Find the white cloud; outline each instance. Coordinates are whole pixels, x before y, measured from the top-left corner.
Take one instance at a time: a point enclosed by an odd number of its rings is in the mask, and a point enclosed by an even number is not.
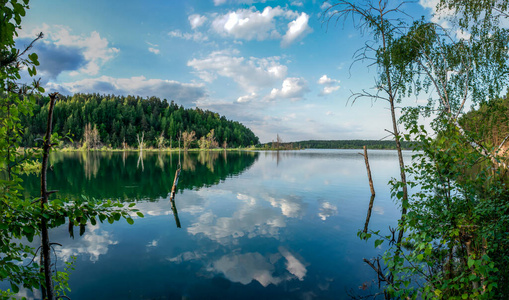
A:
[[[441,0],[420,0],[419,3],[423,8],[431,9],[432,13],[432,16],[431,21],[445,28],[450,28],[450,24],[447,20],[447,18],[452,16],[456,13],[454,9],[442,8],[441,10],[437,10],[437,7],[440,1]]]
[[[301,39],[312,31],[308,24],[309,19],[309,15],[303,12],[298,18],[288,23],[288,29],[286,33],[283,37],[281,43],[282,47],[287,47],[294,42]]]
[[[468,32],[464,31],[460,29],[459,28],[456,32],[456,36],[458,39],[469,40],[471,38],[471,34]]]
[[[331,94],[331,93],[340,89],[340,86],[332,86],[330,87],[324,87],[323,92],[322,90],[322,94],[327,95],[327,94]]]
[[[307,82],[302,78],[291,77],[285,79],[282,84],[282,89],[273,88],[269,96],[269,99],[273,100],[277,98],[286,98],[296,100],[302,98],[305,93],[309,90],[307,86]]]
[[[109,42],[106,38],[102,38],[98,32],[96,31],[91,32],[90,35],[73,35],[70,28],[62,25],[50,25],[44,24],[29,31],[22,31],[18,34],[20,38],[33,38],[38,32],[44,32],[45,36],[43,40],[44,43],[50,43],[59,46],[72,47],[77,49],[82,52],[82,54],[86,61],[80,69],[74,72],[83,73],[87,75],[97,75],[104,64],[114,58],[120,50],[117,48],[109,46]]]
[[[204,81],[211,82],[217,77],[217,75],[231,79],[237,83],[248,92],[252,93],[264,87],[270,87],[275,80],[280,80],[286,76],[287,71],[287,67],[279,63],[279,57],[257,58],[253,57],[247,58],[236,56],[239,51],[219,51],[211,53],[208,57],[202,59],[193,59],[188,61],[187,65],[195,69],[197,73]]]
[[[340,84],[340,80],[332,79],[327,76],[328,75],[323,75],[318,81],[317,83],[324,86],[323,90],[321,91],[320,95],[326,95],[331,94],[331,93],[340,89],[339,82]]]
[[[160,50],[156,48],[150,47],[148,48],[149,52],[151,52],[155,54],[159,54],[160,52]]]
[[[332,6],[329,2],[325,1],[321,4],[320,8],[322,11],[327,9]]]
[[[273,7],[267,6],[262,12],[254,10],[254,8],[248,9],[242,9],[218,16],[212,23],[212,28],[218,33],[225,36],[231,36],[238,39],[253,40],[264,40],[270,38],[279,38],[280,34],[276,30],[275,21],[275,17],[285,15],[285,11],[279,7],[271,8]]]
[[[203,25],[207,19],[205,16],[202,16],[198,14],[193,14],[188,17],[188,19],[190,23],[192,29],[195,29]]]
[[[92,93],[126,95],[138,95],[144,97],[156,96],[168,99],[174,100],[185,105],[192,105],[198,100],[206,96],[204,87],[200,84],[182,83],[170,80],[154,79],[146,79],[144,76],[127,78],[115,78],[107,76],[102,76],[98,78],[93,78],[59,84],[52,83],[48,83],[48,91],[59,91],[65,94],[74,93]]]
[[[239,97],[236,101],[238,103],[248,103],[254,100],[258,97],[256,93],[253,92],[253,93]]]
[[[230,3],[243,4],[250,4],[258,2],[264,3],[267,1],[265,0],[214,0],[214,3],[216,6],[224,4],[228,2]]]
[[[171,37],[178,38],[186,40],[191,40],[197,42],[201,42],[208,41],[208,36],[200,32],[186,33],[184,33],[179,30],[173,30],[167,34]]]
[[[225,37],[232,37],[236,39],[248,40],[256,40],[260,41],[270,39],[281,39],[281,46],[286,47],[301,39],[313,30],[308,26],[309,15],[284,8],[267,6],[261,11],[256,10],[254,7],[232,11],[222,15],[216,15],[212,23],[212,29],[217,33]],[[284,29],[284,25],[287,21],[285,20],[293,20],[287,24],[287,29],[285,33]]]
[[[318,81],[317,83],[323,85],[328,85],[332,84],[339,83],[339,80],[335,80],[330,78],[326,75],[323,75]]]
[[[301,7],[303,6],[303,3],[300,1],[293,1],[292,0],[291,5]]]

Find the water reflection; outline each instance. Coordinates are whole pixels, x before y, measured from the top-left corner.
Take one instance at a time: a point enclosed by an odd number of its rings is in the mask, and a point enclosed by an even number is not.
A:
[[[355,236],[364,223],[370,190],[366,189],[364,161],[355,152],[281,152],[279,159],[271,153],[189,153],[180,157],[182,170],[177,187],[177,194],[173,200],[170,193],[179,163],[178,154],[145,152],[142,157],[145,170],[137,169],[138,153],[115,153],[98,157],[98,166],[87,178],[82,158],[73,154],[68,157],[55,157],[50,186],[70,195],[74,193],[105,194],[105,198],[118,198],[137,202],[135,207],[145,214],[145,219],[136,218],[134,226],[121,222],[88,226],[84,236],[69,240],[66,227],[51,233],[55,241],[63,245],[60,256],[65,259],[78,254],[76,269],[71,275],[72,299],[205,299],[347,299],[346,291],[372,279],[369,267],[362,262],[362,258],[376,256],[382,249],[373,249]],[[381,185],[377,187],[377,204],[372,207],[370,229],[385,227],[400,214],[391,201],[388,187]],[[385,183],[398,173],[397,155],[371,155],[371,165],[378,177],[375,182]]]
[[[171,207],[175,221],[177,228],[181,228],[181,225],[180,220],[178,216],[178,211],[174,200],[172,199],[170,199]]]
[[[51,167],[48,173],[48,183],[52,189],[60,190],[59,197],[73,197],[84,195],[99,199],[144,200],[156,200],[167,197],[172,187],[173,179],[179,160],[179,155],[174,153],[104,152],[88,151],[90,152],[53,152],[50,158]],[[219,152],[182,153],[182,178],[179,183],[178,190],[199,188],[216,184],[227,178],[245,171],[258,159],[259,153],[253,152],[239,152],[229,153],[228,161]],[[23,181],[27,193],[38,190],[39,180],[36,176],[26,176]]]
[[[334,216],[338,214],[338,210],[337,206],[336,206],[331,203],[327,201],[323,201],[323,199],[320,204],[320,210],[318,214],[321,220],[325,221],[328,218]]]
[[[112,234],[107,231],[100,229],[100,224],[95,225],[87,224],[87,231],[79,238],[67,240],[63,247],[58,247],[57,250],[59,254],[59,258],[66,262],[69,261],[72,256],[84,255],[88,256],[91,262],[98,262],[100,255],[105,255],[108,251],[110,246],[118,244],[118,241],[113,238]]]
[[[277,285],[284,281],[296,279],[303,281],[307,271],[303,263],[298,259],[284,247],[279,247],[279,252],[270,254],[264,256],[257,252],[246,253],[242,254],[229,254],[222,257],[212,263],[212,267],[215,272],[221,273],[232,282],[238,282],[246,285],[255,280],[265,287],[271,284]],[[277,272],[282,274],[276,275],[276,265],[281,263],[282,258],[286,259],[285,263],[286,272]]]
[[[372,195],[370,199],[369,205],[366,218],[365,224],[363,232],[366,233],[367,233],[369,222],[370,220],[373,207],[374,199],[375,199],[375,195]]]

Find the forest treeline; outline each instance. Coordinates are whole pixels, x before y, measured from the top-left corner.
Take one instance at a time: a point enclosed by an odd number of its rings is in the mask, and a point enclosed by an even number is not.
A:
[[[506,143],[509,135],[509,92],[503,97],[498,98],[485,103],[481,103],[478,109],[469,111],[459,120],[461,125],[465,127],[468,131],[470,138],[484,144],[489,149],[502,145],[502,151],[509,148]]]
[[[194,132],[190,146],[196,148],[200,139],[208,137],[216,146],[243,147],[259,144],[259,139],[251,130],[239,122],[228,120],[216,113],[198,108],[190,109],[177,104],[173,101],[162,100],[156,97],[144,98],[140,97],[91,94],[83,94],[79,93],[72,96],[60,96],[55,104],[54,113],[54,132],[63,137],[71,137],[66,143],[70,143],[75,147],[82,147],[85,141],[88,127],[89,135],[94,135],[94,147],[103,146],[114,148],[137,147],[142,136],[145,147],[176,147],[181,134]],[[32,117],[22,117],[22,126],[24,130],[22,145],[26,147],[32,147],[37,145],[37,141],[45,131],[45,121],[48,115],[49,97],[41,97],[37,99]]]
[[[396,149],[395,141],[387,140],[317,140],[306,140],[308,141],[290,142],[292,143],[281,142],[278,147],[277,142],[273,142],[265,144],[264,146],[275,149],[362,149],[364,145],[369,149]],[[411,142],[402,142],[402,149],[411,149]]]

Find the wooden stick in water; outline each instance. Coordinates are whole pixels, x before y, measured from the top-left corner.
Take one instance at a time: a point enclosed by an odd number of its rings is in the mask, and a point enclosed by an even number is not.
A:
[[[180,172],[181,171],[180,166],[176,171],[170,197],[171,209],[172,209],[176,224],[177,228],[181,228],[180,219],[179,221],[178,212],[175,203],[174,198],[175,200],[176,187],[178,183]]]
[[[372,195],[370,199],[370,201],[367,214],[366,220],[363,232],[366,233],[367,233],[369,223],[372,211],[375,195]]]
[[[364,152],[364,154],[360,153],[359,154],[364,156],[367,172],[370,188],[372,196],[376,195],[375,194],[375,192],[372,179],[369,162],[366,146],[363,146]]]

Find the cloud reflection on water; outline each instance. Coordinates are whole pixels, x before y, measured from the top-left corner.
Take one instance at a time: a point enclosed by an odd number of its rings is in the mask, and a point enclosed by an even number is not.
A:
[[[107,231],[99,229],[100,225],[98,224],[94,226],[89,224],[85,233],[82,237],[78,237],[65,243],[63,247],[57,247],[57,253],[62,260],[67,261],[73,256],[81,255],[85,254],[90,256],[90,261],[95,263],[99,260],[99,256],[107,253],[110,245],[114,245],[118,244],[118,241],[114,240],[112,234]]]
[[[321,220],[325,221],[328,217],[334,216],[338,214],[338,208],[334,205],[327,201],[323,201],[320,205],[320,210],[318,214]]]

